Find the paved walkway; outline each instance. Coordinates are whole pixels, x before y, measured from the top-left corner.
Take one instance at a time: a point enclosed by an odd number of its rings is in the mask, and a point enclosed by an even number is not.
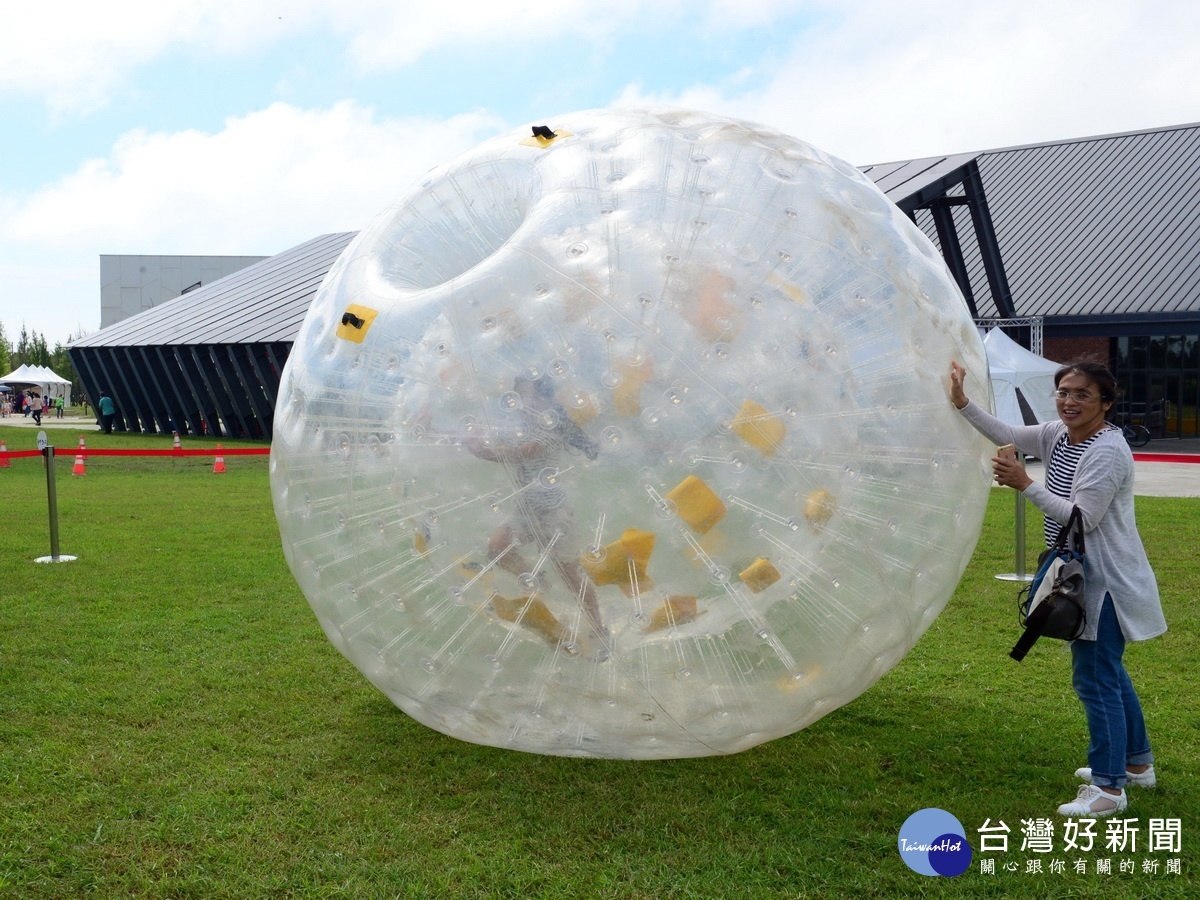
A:
[[[1153,462],[1139,461],[1135,462],[1134,493],[1139,496],[1188,497],[1200,497],[1200,455],[1194,455],[1195,462]],[[1027,465],[1030,476],[1037,482],[1044,483],[1044,466],[1039,462],[1032,462]]]
[[[99,431],[100,427],[95,416],[77,416],[65,415],[60,419],[50,415],[44,415],[41,424],[41,429],[66,428],[84,431]],[[37,428],[33,418],[15,414],[7,417],[0,417],[0,425],[5,426]]]

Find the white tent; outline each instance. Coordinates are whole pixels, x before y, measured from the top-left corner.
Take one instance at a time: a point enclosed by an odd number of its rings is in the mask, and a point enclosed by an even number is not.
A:
[[[62,396],[66,405],[71,405],[71,381],[62,378],[47,367],[24,364],[0,379],[0,383],[9,384],[15,387],[37,387],[42,396],[53,398]]]
[[[1054,389],[1053,375],[1061,365],[1045,359],[1025,349],[1011,339],[998,328],[994,328],[985,335],[983,341],[988,359],[990,380],[994,397],[996,416],[1010,425],[1036,424],[1057,419],[1057,412],[1051,395]]]
[[[9,373],[0,380],[3,383],[22,383],[29,384],[33,383],[32,378],[34,372],[33,367],[23,363],[23,365]]]

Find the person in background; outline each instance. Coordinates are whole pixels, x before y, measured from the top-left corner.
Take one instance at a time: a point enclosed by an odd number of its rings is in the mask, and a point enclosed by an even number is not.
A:
[[[44,401],[39,393],[34,392],[32,396],[30,404],[31,414],[36,425],[40,426],[44,407]]]
[[[60,419],[64,418],[65,406],[65,399],[60,395],[54,402],[56,414],[56,418]]]
[[[1014,444],[1023,453],[1046,461],[1046,486],[1032,482],[1020,459],[992,458],[997,483],[1022,491],[1045,515],[1045,540],[1050,547],[1076,507],[1080,510],[1086,535],[1085,630],[1071,645],[1073,686],[1085,710],[1089,733],[1088,766],[1075,771],[1083,782],[1074,801],[1057,807],[1060,815],[1071,817],[1104,817],[1127,809],[1126,784],[1150,788],[1156,785],[1152,753],[1140,702],[1123,662],[1126,641],[1142,641],[1167,631],[1156,580],[1136,527],[1133,490],[1134,460],[1121,431],[1105,420],[1118,395],[1115,380],[1106,366],[1089,362],[1072,363],[1056,370],[1054,395],[1059,421],[1017,428],[1000,421],[969,400],[964,389],[967,372],[957,361],[950,362],[950,400],[975,429],[999,445]]]
[[[104,434],[111,434],[112,430],[115,413],[115,404],[107,392],[102,391],[97,407],[100,417],[102,427]]]

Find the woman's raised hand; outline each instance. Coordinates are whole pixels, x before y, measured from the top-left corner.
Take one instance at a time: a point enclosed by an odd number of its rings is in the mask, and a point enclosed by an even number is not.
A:
[[[964,383],[967,374],[965,368],[955,360],[951,360],[950,367],[950,400],[957,409],[963,408],[970,402],[964,390]]]

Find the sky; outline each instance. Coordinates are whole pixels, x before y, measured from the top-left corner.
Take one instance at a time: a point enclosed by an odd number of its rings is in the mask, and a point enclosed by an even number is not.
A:
[[[1200,122],[1200,4],[1192,0],[683,0],[455,0],[116,0],[96,5],[79,1],[6,7],[0,54],[0,319],[13,342],[23,326],[55,345],[100,327],[99,257],[103,254],[270,256],[324,233],[360,230],[421,179],[422,174],[498,133],[576,110],[653,104],[689,107],[769,125],[859,165]]]

